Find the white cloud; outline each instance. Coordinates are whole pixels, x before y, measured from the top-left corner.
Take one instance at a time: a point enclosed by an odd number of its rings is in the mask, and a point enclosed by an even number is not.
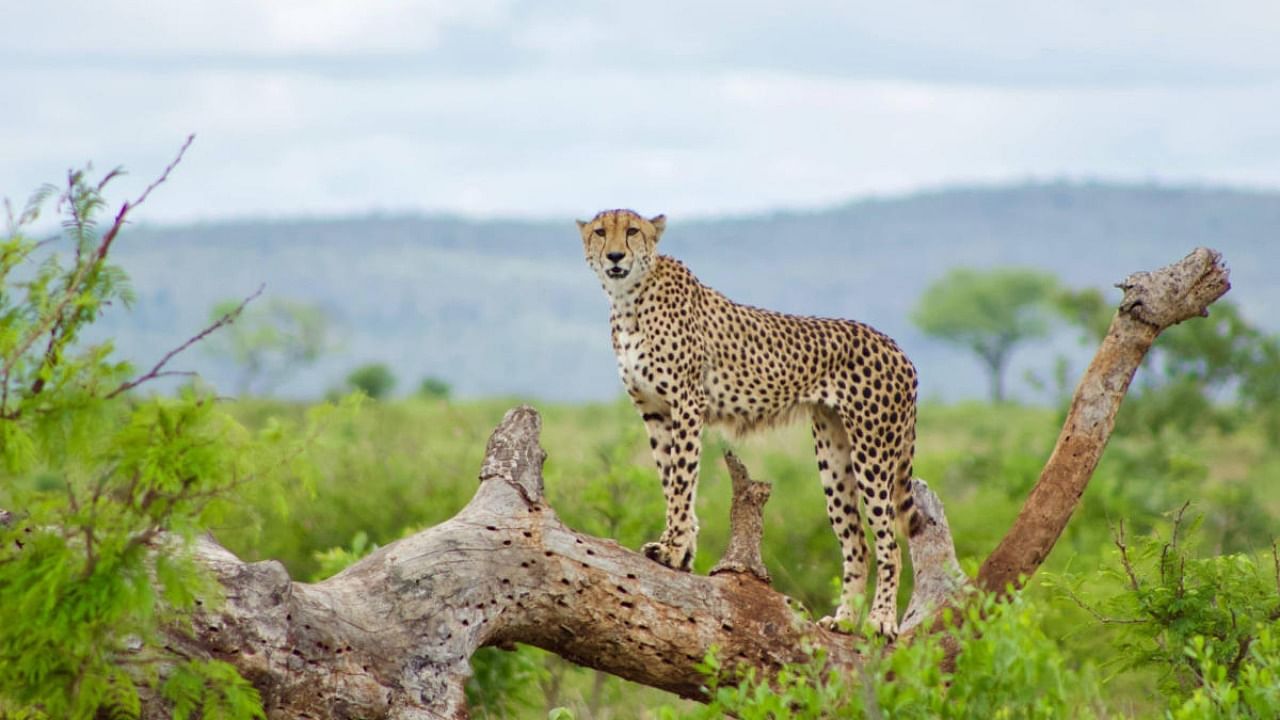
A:
[[[71,54],[229,54],[284,55],[295,53],[333,53],[411,51],[435,47],[442,32],[452,27],[493,25],[506,21],[510,0],[380,0],[365,2],[358,0],[188,0],[161,4],[146,0],[66,0],[56,3],[22,3],[6,9],[6,24],[0,27],[0,43],[9,51],[48,55]]]
[[[148,211],[151,218],[351,212],[375,207],[548,216],[583,214],[601,206],[626,205],[684,215],[824,204],[857,195],[948,183],[1062,176],[1216,182],[1280,187],[1280,45],[1271,41],[1273,6],[1133,3],[1049,7],[998,1],[953,7],[912,1],[872,12],[842,3],[682,4],[659,0],[651,7],[484,2],[195,2],[169,5],[77,0],[52,9],[20,4],[0,33],[0,85],[16,110],[0,114],[0,194],[20,195],[85,159],[128,166],[135,188],[161,168],[188,131],[200,136],[187,163]],[[94,55],[109,50],[143,58],[125,63]],[[298,58],[329,57],[318,67]]]

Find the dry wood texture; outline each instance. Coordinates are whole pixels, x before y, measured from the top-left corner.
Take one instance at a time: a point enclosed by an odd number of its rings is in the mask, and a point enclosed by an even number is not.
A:
[[[823,630],[794,611],[788,600],[748,572],[725,571],[709,578],[670,570],[608,540],[581,535],[566,527],[544,502],[538,414],[528,406],[512,409],[491,437],[476,496],[457,516],[438,526],[380,549],[338,575],[317,584],[293,583],[278,562],[244,564],[208,539],[197,550],[227,590],[227,602],[198,621],[196,637],[184,642],[187,652],[204,652],[237,665],[261,690],[272,717],[348,717],[449,718],[465,716],[463,688],[471,654],[480,646],[525,643],[548,649],[572,661],[687,697],[699,697],[701,677],[694,667],[714,644],[728,662],[744,662],[767,669],[803,660],[802,639],[827,647],[835,663],[852,666],[858,661],[850,638]],[[935,517],[930,527],[945,529],[933,539],[949,546],[931,552],[954,559],[944,517]]]

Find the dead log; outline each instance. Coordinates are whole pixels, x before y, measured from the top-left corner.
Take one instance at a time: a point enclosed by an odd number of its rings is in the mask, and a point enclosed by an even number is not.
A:
[[[1078,385],[1057,443],[1012,528],[982,565],[977,580],[978,586],[998,593],[1020,585],[1024,578],[1030,577],[1047,557],[1073,513],[1106,446],[1122,400],[1137,369],[1160,332],[1172,325],[1208,314],[1208,306],[1230,289],[1229,275],[1219,252],[1199,247],[1182,260],[1154,272],[1137,272],[1117,285],[1125,294],[1100,348]]]
[[[804,660],[803,640],[826,648],[834,664],[852,667],[858,662],[852,638],[823,630],[750,572],[725,571],[709,578],[668,569],[612,541],[583,535],[567,528],[545,502],[541,472],[544,454],[538,444],[540,418],[532,408],[520,407],[509,412],[490,439],[476,496],[457,516],[440,525],[382,548],[335,576],[317,584],[292,583],[279,562],[243,563],[208,538],[196,547],[201,561],[215,572],[226,593],[225,603],[198,619],[194,638],[174,637],[187,653],[208,655],[232,663],[259,688],[271,717],[463,718],[470,656],[480,647],[524,643],[547,649],[576,663],[691,698],[701,697],[702,677],[695,668],[714,645],[725,663],[744,663],[767,670]],[[929,552],[955,560],[944,517],[930,523],[939,530],[930,541],[948,545]],[[927,509],[941,511],[941,504],[922,486]],[[917,580],[945,594],[950,584]],[[916,576],[927,576],[933,569],[923,559]]]
[[[170,643],[183,654],[229,661],[259,688],[272,718],[465,718],[464,691],[471,656],[479,647],[525,643],[546,649],[576,663],[691,698],[700,698],[702,678],[695,667],[713,645],[727,664],[745,663],[767,672],[805,659],[804,643],[823,648],[833,664],[851,669],[860,663],[852,638],[822,630],[762,581],[758,552],[760,507],[769,493],[742,473],[735,475],[734,548],[711,578],[669,570],[610,540],[582,535],[565,526],[544,500],[539,415],[528,406],[510,410],[489,441],[476,495],[462,511],[445,523],[380,549],[336,576],[316,584],[294,583],[277,561],[246,564],[208,538],[198,542],[196,553],[225,589],[225,602],[198,615],[192,635],[175,629]],[[1034,572],[1052,548],[1079,499],[1114,424],[1115,411],[1141,358],[1164,326],[1201,313],[1229,287],[1217,252],[1198,250],[1179,263],[1157,272],[1132,275],[1123,285],[1127,294],[1107,337],[1079,387],[1060,441],[1015,525],[983,567],[977,584],[996,589]],[[968,584],[958,565],[941,503],[922,481],[915,481],[916,502],[927,517],[925,530],[910,543],[916,589],[902,625],[904,643]]]

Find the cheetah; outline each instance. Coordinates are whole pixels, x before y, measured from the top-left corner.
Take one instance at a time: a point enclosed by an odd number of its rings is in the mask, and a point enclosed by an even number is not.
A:
[[[587,261],[598,276],[611,305],[611,335],[621,380],[645,424],[666,500],[666,527],[659,539],[641,548],[647,557],[669,567],[689,571],[695,554],[698,525],[694,504],[704,424],[721,424],[738,435],[809,413],[828,515],[843,552],[842,593],[836,614],[821,621],[832,629],[852,616],[853,601],[865,592],[868,558],[860,502],[866,511],[876,553],[877,578],[869,618],[877,632],[892,639],[897,633],[897,593],[901,557],[895,537],[895,525],[913,538],[923,523],[910,495],[918,381],[916,369],[893,340],[869,326],[855,321],[795,316],[738,304],[700,282],[681,262],[656,252],[666,221],[663,215],[647,219],[631,210],[604,210],[589,221],[578,221]]]

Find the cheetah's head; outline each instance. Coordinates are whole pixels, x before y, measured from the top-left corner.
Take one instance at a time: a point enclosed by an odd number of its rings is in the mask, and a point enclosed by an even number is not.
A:
[[[578,221],[588,264],[594,269],[607,289],[636,283],[652,265],[657,254],[657,243],[665,227],[665,216],[660,215],[647,219],[630,210],[619,209],[602,211],[589,221]]]

